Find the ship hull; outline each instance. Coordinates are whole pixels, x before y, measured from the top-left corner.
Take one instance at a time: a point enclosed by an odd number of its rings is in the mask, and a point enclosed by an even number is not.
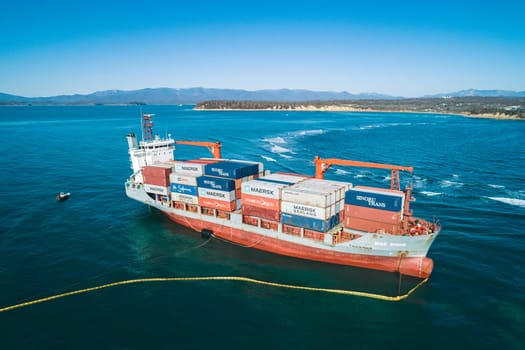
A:
[[[433,266],[433,259],[426,257],[410,257],[398,256],[394,257],[357,254],[317,248],[311,247],[266,236],[262,236],[256,233],[243,229],[225,226],[220,223],[215,223],[172,213],[166,213],[170,219],[179,224],[200,232],[207,230],[212,232],[214,236],[218,237],[226,241],[238,244],[247,247],[281,255],[333,264],[345,265],[391,272],[398,272],[402,274],[419,278],[428,278],[432,272]]]
[[[179,224],[199,232],[205,230],[210,231],[214,236],[233,243],[272,253],[303,259],[335,264],[352,266],[398,273],[419,278],[428,278],[432,272],[433,266],[433,260],[425,256],[439,231],[423,236],[407,236],[380,234],[355,231],[356,238],[350,241],[337,243],[309,239],[305,237],[288,234],[283,232],[283,225],[279,224],[277,230],[270,230],[244,223],[242,214],[233,211],[228,219],[173,208],[168,202],[161,202],[151,198],[144,190],[143,186],[129,181],[126,185],[126,193],[129,197],[142,203],[158,209],[166,214],[170,219]]]

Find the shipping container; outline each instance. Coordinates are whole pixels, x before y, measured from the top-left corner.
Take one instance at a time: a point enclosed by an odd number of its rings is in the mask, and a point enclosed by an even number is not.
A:
[[[144,190],[149,193],[157,194],[162,195],[167,195],[171,192],[170,191],[169,187],[165,186],[159,186],[152,184],[144,184]]]
[[[143,175],[143,181],[144,183],[153,185],[157,186],[161,186],[165,187],[169,186],[169,176],[163,177],[157,177],[149,175]]]
[[[335,215],[335,205],[324,208],[316,207],[298,203],[288,202],[283,200],[281,203],[281,211],[284,213],[292,214],[307,217],[314,218],[322,220],[326,220],[330,218]]]
[[[233,211],[237,209],[237,203],[234,199],[234,201],[224,201],[213,199],[201,197],[199,197],[199,204],[200,206],[209,208],[218,209],[226,211]]]
[[[257,165],[257,174],[264,172],[264,163],[260,162],[256,162],[243,160],[229,159],[228,160],[228,161],[240,163],[245,163],[251,165]]]
[[[399,234],[400,224],[387,223],[383,223],[371,220],[363,219],[356,217],[345,217],[344,222],[344,227],[351,229],[363,231],[367,232],[380,233],[382,232],[392,234]]]
[[[205,163],[198,163],[190,161],[175,161],[173,166],[174,172],[181,175],[200,176],[204,174],[204,168],[209,164]]]
[[[403,217],[401,212],[395,212],[387,210],[383,210],[372,208],[347,204],[346,204],[344,208],[344,217],[356,217],[368,220],[373,220],[378,222],[389,223],[397,223],[401,221]]]
[[[241,210],[243,215],[247,215],[261,218],[266,219],[273,221],[280,221],[280,219],[281,215],[279,210],[275,210],[264,208],[249,205],[243,204]]]
[[[235,184],[234,180],[220,177],[210,176],[201,176],[197,178],[197,184],[199,188],[203,188],[212,189],[223,191],[231,191],[235,190]]]
[[[172,165],[163,163],[157,163],[159,164],[144,166],[142,169],[142,174],[147,176],[160,177],[168,177],[172,170]]]
[[[261,197],[247,194],[241,194],[242,205],[246,205],[245,204],[262,208],[280,211],[281,203],[279,199],[274,199]]]
[[[215,176],[232,179],[237,179],[256,174],[258,173],[258,165],[256,164],[241,163],[228,161],[222,161],[222,162],[211,164],[205,165],[204,170],[204,174],[210,176]]]
[[[283,224],[295,226],[312,230],[321,232],[325,232],[329,230],[333,227],[333,221],[329,219],[327,220],[323,220],[307,217],[291,214],[285,213],[281,213],[281,221]]]
[[[222,159],[212,158],[201,158],[197,159],[189,160],[187,162],[191,163],[206,164],[211,164],[216,163],[222,161]]]
[[[348,204],[390,211],[395,212],[399,212],[403,210],[404,200],[404,196],[401,194],[389,193],[380,189],[376,191],[353,188],[346,192],[345,199],[345,204]]]
[[[174,183],[170,184],[171,191],[177,193],[184,194],[192,196],[197,196],[198,194],[197,187],[195,186],[186,185],[182,184],[172,184]]]
[[[295,175],[280,173],[272,173],[274,174],[270,174],[260,177],[259,176],[259,180],[263,181],[283,184],[288,185],[292,185],[308,179],[310,177],[299,175]]]
[[[193,196],[185,194],[177,193],[173,193],[172,191],[171,196],[171,197],[173,201],[185,203],[190,204],[199,204],[198,196]]]
[[[307,238],[319,241],[324,241],[324,233],[322,232],[315,231],[313,230],[305,229],[303,234],[305,238]]]
[[[252,195],[266,198],[277,199],[281,199],[281,193],[282,189],[288,187],[287,185],[279,183],[266,182],[258,180],[252,180],[242,184],[241,191],[244,194]]]
[[[283,201],[291,202],[296,203],[308,205],[316,207],[327,207],[335,203],[335,196],[333,192],[322,192],[308,189],[300,188],[296,188],[297,184],[293,186],[282,190],[282,195],[281,197]]]
[[[236,200],[236,195],[235,190],[231,191],[223,191],[211,189],[203,188],[198,187],[198,196],[204,198],[214,199],[224,201],[231,201]]]
[[[170,183],[189,185],[192,186],[197,186],[197,176],[183,175],[176,173],[172,173],[169,175]]]

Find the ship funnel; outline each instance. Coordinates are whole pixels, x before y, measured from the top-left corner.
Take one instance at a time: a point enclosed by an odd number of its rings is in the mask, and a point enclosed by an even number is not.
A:
[[[126,136],[128,143],[129,150],[130,149],[137,149],[139,148],[137,139],[136,135],[132,132]]]

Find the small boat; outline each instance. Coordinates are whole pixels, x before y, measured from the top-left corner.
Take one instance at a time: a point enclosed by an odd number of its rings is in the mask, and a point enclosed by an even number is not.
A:
[[[57,194],[56,199],[58,201],[63,201],[68,199],[70,195],[69,191],[68,193],[60,192],[61,193]]]

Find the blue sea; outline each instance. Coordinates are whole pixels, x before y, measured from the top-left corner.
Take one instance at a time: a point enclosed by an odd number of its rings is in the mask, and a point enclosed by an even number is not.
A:
[[[428,254],[436,264],[431,278],[404,301],[395,302],[301,290],[292,290],[237,281],[188,281],[144,283],[113,287],[41,303],[0,313],[1,349],[367,349],[388,348],[417,349],[523,349],[525,337],[525,121],[477,119],[448,115],[393,113],[194,111],[191,106],[29,106],[25,107],[0,107],[0,138],[2,154],[0,216],[0,308],[56,294],[128,279],[156,277],[240,276],[287,284],[362,291],[394,296],[405,293],[420,281],[400,274],[323,264],[278,256],[212,239],[207,242],[196,232],[173,223],[165,215],[125,196],[124,183],[131,172],[125,135],[132,131],[141,136],[140,111],[154,114],[155,132],[181,140],[221,141],[223,157],[263,161],[268,170],[314,174],[313,156],[317,156],[414,166],[414,174],[402,173],[402,186],[413,184],[416,201],[411,204],[416,216],[441,222],[443,229]],[[390,186],[389,171],[333,166],[325,177],[363,185]],[[182,159],[211,156],[205,148],[178,146],[175,158]],[[69,200],[59,203],[54,198],[59,191],[72,192]]]

